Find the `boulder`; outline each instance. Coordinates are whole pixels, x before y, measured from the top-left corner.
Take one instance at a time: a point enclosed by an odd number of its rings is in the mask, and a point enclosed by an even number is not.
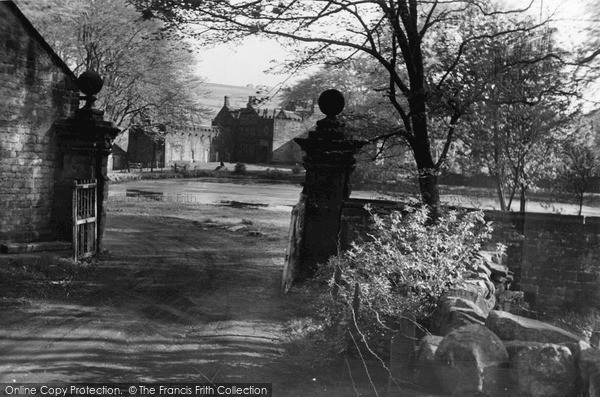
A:
[[[489,280],[492,274],[490,268],[485,263],[481,262],[479,264],[478,262],[475,268],[476,273],[483,276],[484,275]]]
[[[567,347],[554,344],[544,344],[539,346],[530,346],[519,351],[513,358],[511,362],[511,368],[517,384],[517,390],[520,395],[535,397],[572,397],[576,395],[578,381],[574,358],[571,352]]]
[[[479,256],[484,259],[487,263],[494,264],[501,264],[506,263],[507,257],[508,257],[506,253],[502,252],[485,250],[481,250],[479,253]]]
[[[452,330],[465,325],[474,324],[484,325],[488,314],[490,310],[485,311],[473,302],[464,298],[452,297],[444,297],[438,307],[433,318],[433,328],[436,333],[440,335],[445,335]]]
[[[600,350],[589,347],[590,348],[583,348],[580,353],[578,361],[578,369],[581,376],[581,390],[584,397],[600,397]]]
[[[505,290],[497,295],[497,305],[502,311],[506,311],[510,312],[512,307],[517,307],[523,304],[524,300],[524,292],[520,291],[513,291]]]
[[[517,340],[557,344],[570,342],[577,343],[582,339],[578,336],[555,326],[536,320],[527,318],[502,311],[492,310],[489,314],[486,321],[486,326],[503,340]]]
[[[435,354],[438,347],[443,340],[442,336],[427,335],[422,338],[417,349],[416,355],[415,376],[415,382],[426,387],[431,390],[439,390],[440,386],[435,369]]]
[[[446,335],[435,352],[435,366],[437,375],[444,391],[460,396],[466,396],[474,394],[495,395],[499,394],[500,390],[506,383],[504,376],[508,362],[508,354],[501,340],[488,329],[480,325],[474,324],[457,328]]]
[[[509,357],[509,361],[512,361],[513,359],[520,351],[530,347],[537,347],[547,345],[546,343],[540,342],[525,341],[515,340],[510,341],[503,341],[504,345],[507,350]],[[581,351],[590,347],[588,343],[584,341],[580,341],[579,343],[569,342],[557,344],[558,345],[568,348],[576,361],[577,361]]]
[[[474,302],[480,299],[488,299],[495,294],[495,290],[490,290],[490,285],[485,282],[490,280],[482,279],[465,279],[451,289],[448,293],[449,296],[462,297],[470,300]]]

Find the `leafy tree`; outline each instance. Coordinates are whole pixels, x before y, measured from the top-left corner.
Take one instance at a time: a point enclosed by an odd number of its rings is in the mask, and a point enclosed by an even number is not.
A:
[[[288,63],[289,68],[298,68],[310,63],[338,64],[360,53],[376,61],[385,72],[387,98],[403,124],[394,133],[400,139],[406,141],[412,150],[419,174],[419,182],[422,198],[435,215],[439,210],[438,172],[444,163],[458,122],[472,103],[474,93],[469,85],[461,85],[458,72],[464,63],[463,55],[468,48],[477,48],[485,38],[503,40],[507,37],[536,29],[538,25],[517,26],[500,31],[492,31],[486,22],[495,15],[516,13],[524,10],[497,11],[488,1],[476,0],[427,1],[423,0],[312,0],[308,1],[254,0],[194,0],[183,2],[172,0],[135,0],[136,4],[149,16],[158,16],[183,29],[188,25],[188,33],[197,38],[219,42],[241,39],[249,34],[270,36],[306,44],[297,48],[299,58]],[[444,126],[444,147],[437,159],[432,154],[431,117],[439,119],[437,126]],[[464,30],[466,19],[474,25]]]
[[[197,104],[197,96],[201,91],[201,81],[193,75],[194,58],[191,53],[192,49],[185,43],[173,43],[161,34],[164,27],[161,22],[144,20],[142,15],[130,4],[121,0],[97,0],[93,1],[73,0],[21,0],[19,4],[55,50],[77,75],[86,70],[94,70],[100,73],[104,80],[104,86],[97,105],[124,131],[135,125],[156,139],[161,139],[166,126],[196,121],[208,111]]]
[[[593,178],[599,174],[600,168],[600,158],[594,141],[595,133],[593,124],[588,125],[582,122],[564,142],[562,148],[564,159],[564,163],[562,171],[562,177],[568,190],[574,193],[577,198],[579,207],[578,214],[581,215],[584,202],[585,195],[589,190],[591,186]]]
[[[366,147],[362,149],[361,164],[377,160],[379,164],[389,162],[407,150],[406,142],[391,138],[397,137],[396,131],[399,127],[401,122],[386,96],[386,83],[379,65],[372,60],[363,56],[345,61],[343,67],[336,65],[325,66],[307,76],[291,86],[283,89],[281,97],[283,106],[287,106],[316,99],[326,87],[334,87],[344,92],[346,104],[345,110],[342,116],[346,125],[346,133],[356,139],[362,139],[377,143],[376,147]]]
[[[468,148],[468,157],[472,165],[484,168],[495,178],[500,206],[503,211],[509,210],[516,192],[520,191],[521,203],[520,210],[524,211],[528,190],[535,186],[535,181],[552,169],[556,160],[563,127],[569,122],[572,111],[570,101],[577,93],[577,87],[571,71],[556,54],[554,38],[555,32],[549,28],[535,34],[526,34],[508,43],[492,43],[477,54],[466,54],[478,57],[479,62],[470,62],[474,74],[486,72],[492,77],[487,79],[484,97],[472,106],[460,138]],[[512,20],[502,17],[496,23],[504,26],[515,24]],[[505,187],[510,188],[510,198],[507,206],[505,196]]]
[[[576,56],[575,63],[582,65],[591,64],[597,66],[600,54],[600,41],[599,37],[600,29],[600,5],[597,1],[590,0],[583,1],[582,14],[586,16],[584,21],[579,21],[579,25],[583,25],[581,29],[585,34],[585,38],[575,53]]]

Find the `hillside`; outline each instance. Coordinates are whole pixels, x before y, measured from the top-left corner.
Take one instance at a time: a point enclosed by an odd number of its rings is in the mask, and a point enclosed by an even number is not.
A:
[[[224,97],[229,96],[231,106],[235,108],[245,107],[248,101],[248,96],[264,97],[276,94],[276,89],[272,89],[262,86],[237,86],[209,83],[205,83],[203,87],[207,93],[201,95],[199,102],[204,106],[208,107],[211,111],[210,119],[204,122],[209,125],[212,119],[222,107],[224,103]],[[262,109],[271,109],[280,107],[280,95],[277,95],[269,101],[258,108]]]

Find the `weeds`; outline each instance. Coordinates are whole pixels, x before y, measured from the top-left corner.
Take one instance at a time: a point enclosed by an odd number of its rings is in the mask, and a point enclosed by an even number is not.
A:
[[[16,258],[7,258],[0,267],[0,296],[7,298],[42,298],[57,297],[64,298],[69,296],[72,286],[79,280],[90,276],[94,270],[96,261],[84,262],[75,262],[70,259],[47,255],[40,256],[24,256]]]
[[[331,322],[337,329],[338,338],[344,339],[348,329],[360,329],[364,336],[364,340],[377,354],[386,356],[391,335],[399,328],[400,319],[407,314],[412,314],[421,323],[427,323],[439,299],[447,290],[460,281],[465,270],[473,261],[482,244],[490,238],[492,229],[490,224],[484,221],[483,212],[447,211],[434,226],[428,223],[427,208],[409,209],[406,213],[394,212],[387,216],[381,217],[371,212],[373,227],[368,240],[353,244],[351,249],[333,258],[318,270],[318,279],[327,283],[329,298],[323,301],[319,310],[335,321]]]

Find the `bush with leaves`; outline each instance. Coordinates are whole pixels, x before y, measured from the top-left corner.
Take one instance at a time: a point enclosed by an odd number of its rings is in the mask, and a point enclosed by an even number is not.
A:
[[[234,169],[233,173],[236,174],[241,175],[245,175],[247,171],[247,169],[246,164],[242,163],[237,163],[234,168]]]
[[[413,207],[404,212],[395,211],[385,216],[377,215],[368,207],[372,220],[372,229],[368,240],[353,244],[351,249],[335,257],[319,269],[318,278],[326,281],[333,300],[324,301],[320,309],[328,312],[330,318],[336,318],[341,332],[355,326],[364,331],[368,343],[370,338],[383,335],[387,331],[396,329],[403,314],[412,313],[420,323],[427,323],[440,297],[451,287],[461,280],[464,272],[475,260],[475,254],[481,249],[481,244],[491,237],[491,224],[485,221],[483,211],[448,210],[433,225],[430,221],[426,207]],[[356,313],[356,324],[353,313],[353,306]]]

